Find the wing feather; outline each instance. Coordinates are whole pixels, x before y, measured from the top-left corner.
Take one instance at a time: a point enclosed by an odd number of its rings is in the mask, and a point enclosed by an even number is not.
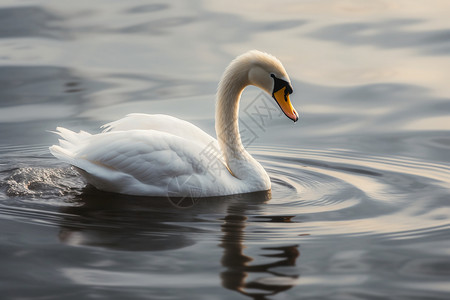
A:
[[[132,113],[134,114],[129,114],[123,118],[106,124],[102,126],[103,132],[122,131],[134,130],[138,129],[145,130],[154,130],[169,133],[174,135],[192,140],[203,145],[207,145],[216,140],[213,138],[198,127],[189,122],[168,115],[158,114],[149,115],[151,114]]]
[[[56,156],[80,169],[80,173],[92,184],[98,188],[126,194],[163,196],[172,195],[185,195],[190,193],[194,196],[206,196],[222,192],[214,189],[222,188],[214,182],[218,179],[209,171],[209,164],[200,158],[205,146],[194,141],[190,138],[181,137],[170,133],[153,130],[136,130],[121,131],[113,130],[95,135],[77,134],[66,129],[58,128],[60,134],[64,139],[59,146],[52,146],[51,151]],[[221,175],[220,181],[234,180],[224,164],[221,161],[218,165]],[[195,183],[187,184],[194,179]],[[200,194],[206,191],[210,194]]]

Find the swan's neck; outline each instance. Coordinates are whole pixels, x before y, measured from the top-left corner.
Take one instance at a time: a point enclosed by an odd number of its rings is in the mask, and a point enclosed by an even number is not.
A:
[[[245,150],[240,137],[238,119],[239,121],[239,103],[241,95],[245,87],[250,84],[248,78],[249,65],[243,64],[235,64],[230,65],[225,72],[219,85],[218,89],[216,107],[216,132],[219,144],[223,153],[226,164],[229,169],[234,176],[242,180],[249,181],[262,181],[255,184],[265,185],[266,190],[270,188],[270,181],[268,176],[261,165]],[[264,189],[262,185],[260,188]]]
[[[229,160],[244,159],[246,150],[243,147],[239,131],[239,126],[238,122],[239,116],[239,101],[244,88],[247,84],[245,78],[240,79],[236,77],[232,78],[224,77],[222,80],[218,90],[216,108],[216,132],[219,143],[227,163]]]

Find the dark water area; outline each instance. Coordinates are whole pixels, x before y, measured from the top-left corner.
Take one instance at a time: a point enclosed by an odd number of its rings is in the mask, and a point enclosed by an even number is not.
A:
[[[232,2],[75,1],[0,1],[0,299],[450,299],[450,56],[450,4],[446,1],[338,1],[284,1]],[[100,126],[132,112],[169,114],[190,121],[214,136],[214,98],[218,80],[227,64],[236,56],[252,48],[275,54],[284,64],[295,88],[291,99],[301,118],[295,125],[283,116],[272,101],[255,88],[247,88],[242,97],[240,119],[244,144],[271,176],[272,192],[202,199],[134,197],[100,192],[86,185],[75,171],[49,154],[48,147],[58,142],[53,132],[57,126],[96,133]]]

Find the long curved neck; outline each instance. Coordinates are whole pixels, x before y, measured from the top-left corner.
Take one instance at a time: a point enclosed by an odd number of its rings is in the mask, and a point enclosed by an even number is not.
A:
[[[239,119],[239,103],[241,95],[245,87],[250,84],[248,77],[250,66],[249,62],[238,61],[234,61],[225,71],[218,88],[216,107],[216,123],[215,125],[218,141],[228,168],[235,177],[253,183],[258,190],[270,189],[270,181],[262,166],[245,150],[240,137],[238,121]]]
[[[239,120],[239,103],[241,95],[245,87],[249,85],[248,74],[249,68],[248,64],[244,64],[234,61],[225,71],[219,84],[217,95],[216,109],[216,113],[215,117],[216,121],[215,127],[218,140],[220,146],[227,164],[230,168],[230,161],[237,160],[246,160],[247,153],[243,147],[239,131],[238,118]]]

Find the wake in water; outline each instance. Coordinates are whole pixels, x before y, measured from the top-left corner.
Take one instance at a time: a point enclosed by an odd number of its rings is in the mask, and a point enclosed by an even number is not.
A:
[[[84,184],[76,172],[71,168],[50,168],[26,167],[14,170],[4,181],[5,190],[7,196],[25,196],[35,198],[47,199],[59,196],[79,194]]]

